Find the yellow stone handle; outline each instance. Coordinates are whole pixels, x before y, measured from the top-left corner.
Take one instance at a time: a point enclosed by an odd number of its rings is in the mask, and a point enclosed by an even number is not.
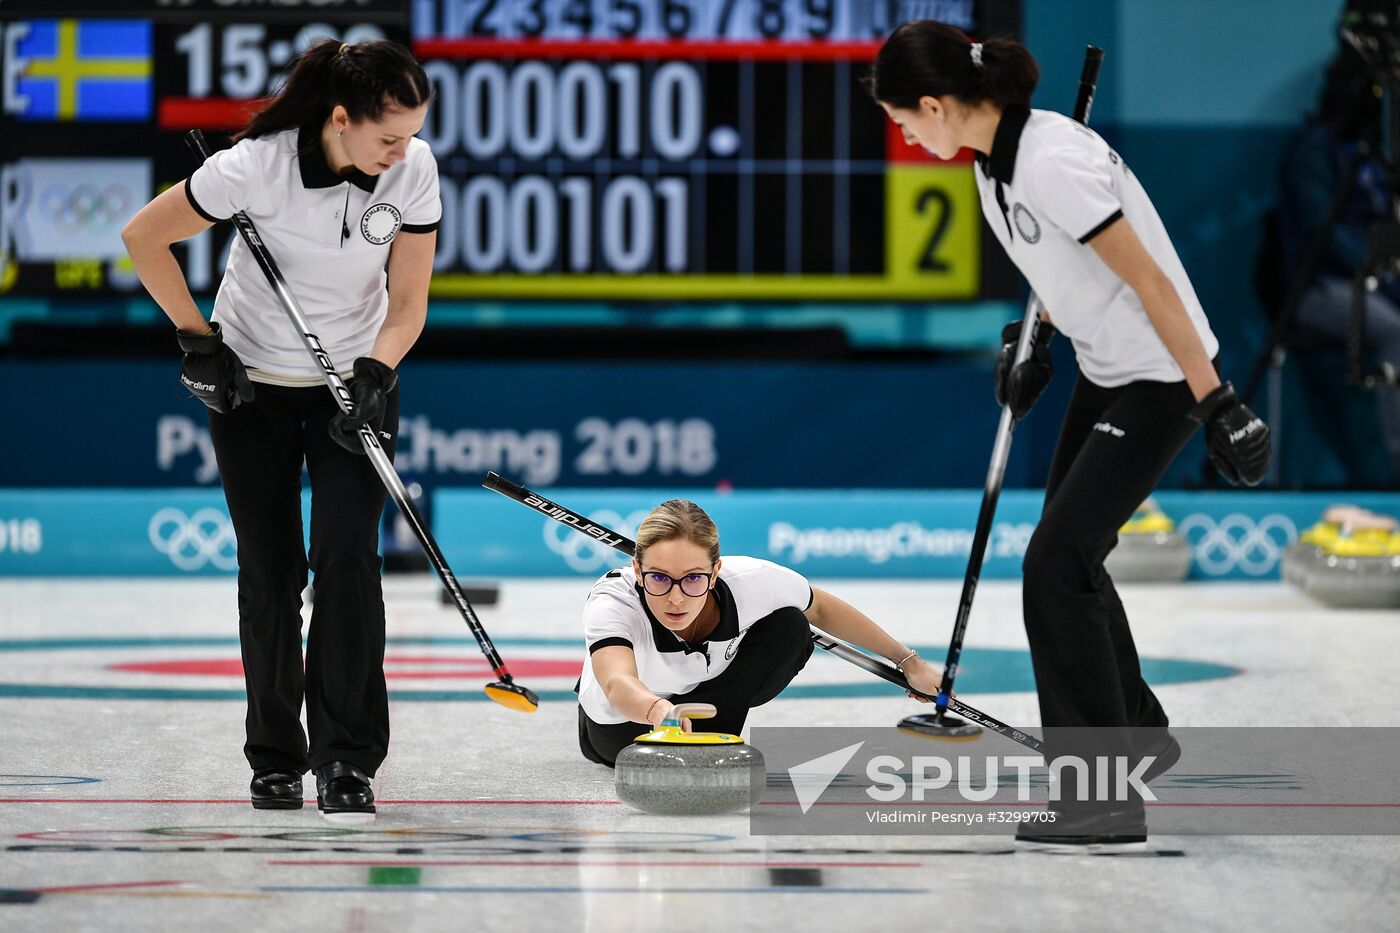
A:
[[[698,719],[713,718],[718,712],[714,705],[706,703],[685,703],[673,706],[672,710],[663,722],[661,726],[680,726],[683,719]]]
[[[1336,504],[1327,508],[1323,514],[1323,522],[1340,526],[1353,516],[1364,515],[1368,514],[1367,510],[1348,504]]]
[[[1343,523],[1343,533],[1351,535],[1371,534],[1378,533],[1388,534],[1397,528],[1397,521],[1394,517],[1370,513],[1365,514],[1355,514]]]

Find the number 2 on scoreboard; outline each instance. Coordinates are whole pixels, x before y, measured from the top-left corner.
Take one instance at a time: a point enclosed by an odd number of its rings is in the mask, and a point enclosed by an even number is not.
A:
[[[939,251],[949,227],[953,212],[952,202],[946,191],[937,187],[926,187],[920,193],[917,200],[917,210],[923,216],[932,216],[934,220],[918,265],[919,271],[930,273],[945,273],[949,271],[949,262],[939,257]]]
[[[970,166],[954,164],[950,165],[893,165],[886,172],[886,276],[894,297],[921,298],[971,298],[976,292],[980,275],[980,214],[975,183]]]

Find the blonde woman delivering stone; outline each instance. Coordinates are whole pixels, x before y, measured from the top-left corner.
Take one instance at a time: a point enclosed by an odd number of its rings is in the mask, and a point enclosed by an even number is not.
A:
[[[799,573],[765,560],[737,555],[720,559],[719,532],[711,518],[695,503],[678,499],[661,503],[640,525],[632,564],[606,574],[594,584],[584,610],[584,632],[590,655],[579,683],[579,741],[585,758],[612,767],[619,752],[649,726],[657,726],[681,703],[709,703],[718,710],[706,730],[739,734],[751,709],[777,697],[803,667],[812,651],[809,625],[893,661],[917,690],[935,696],[940,686],[939,672],[855,608],[827,592],[811,586]]]

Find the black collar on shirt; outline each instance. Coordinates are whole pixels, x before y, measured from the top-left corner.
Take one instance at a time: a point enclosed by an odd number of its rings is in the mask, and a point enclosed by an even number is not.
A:
[[[298,158],[301,180],[306,189],[334,187],[348,181],[366,192],[373,193],[377,183],[377,176],[370,176],[357,169],[352,169],[348,175],[337,175],[331,169],[322,145],[319,129],[312,127],[302,127],[298,134]]]
[[[672,631],[668,629],[657,620],[650,609],[640,584],[635,586],[645,614],[650,624],[654,646],[658,652],[698,652],[707,653],[707,644],[711,641],[727,641],[739,636],[737,610],[730,589],[722,579],[717,579],[713,592],[720,615],[719,622],[709,636],[696,647],[692,647]]]
[[[1021,135],[1030,116],[1030,109],[1019,105],[1011,105],[1004,110],[995,133],[990,157],[978,154],[978,162],[988,176],[1004,184],[1011,184]]]

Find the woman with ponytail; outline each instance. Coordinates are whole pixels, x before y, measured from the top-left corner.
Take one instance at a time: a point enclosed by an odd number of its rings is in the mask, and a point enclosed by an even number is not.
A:
[[[1229,481],[1256,485],[1264,476],[1270,452],[1267,427],[1220,380],[1214,362],[1219,344],[1152,202],[1124,161],[1091,129],[1056,113],[1029,108],[1039,69],[1024,45],[1008,39],[979,42],[943,23],[920,21],[898,27],[879,52],[868,82],[872,94],[909,142],[947,160],[966,147],[974,152],[983,213],[993,232],[1045,305],[1028,361],[1013,363],[1022,322],[1007,325],[995,374],[995,395],[1018,419],[1027,413],[1051,378],[1050,340],[1057,329],[1071,339],[1080,370],[1050,467],[1043,514],[1023,560],[1023,609],[1047,743],[1058,754],[1123,756],[1146,765],[1149,776],[1165,771],[1181,754],[1160,704],[1142,676],[1127,618],[1104,564],[1119,531],[1202,423],[1213,463]],[[1146,846],[1146,826],[1141,798],[1077,805],[1064,782],[1050,822],[1023,824],[1017,840],[1030,845],[1084,852]]]
[[[251,803],[257,809],[300,809],[303,772],[316,771],[319,809],[330,818],[366,822],[376,812],[370,781],[388,751],[389,722],[383,663],[385,636],[377,537],[386,494],[357,437],[360,427],[369,423],[392,458],[400,406],[396,369],[423,329],[440,206],[435,158],[418,138],[433,92],[424,71],[403,46],[386,40],[349,45],[324,39],[294,59],[284,86],[234,139],[236,143],[146,205],[123,230],[123,238],[144,286],[176,326],[184,386],[206,406],[221,479],[238,542],[239,628],[248,701],[244,753],[252,769]],[[343,415],[244,242],[235,237],[209,322],[196,305],[170,247],[243,210],[251,218],[332,361],[354,361],[345,376],[354,402],[354,418]],[[303,667],[300,602],[309,569],[315,574],[315,599]],[[300,485],[304,462],[312,489],[309,556],[303,542]]]

